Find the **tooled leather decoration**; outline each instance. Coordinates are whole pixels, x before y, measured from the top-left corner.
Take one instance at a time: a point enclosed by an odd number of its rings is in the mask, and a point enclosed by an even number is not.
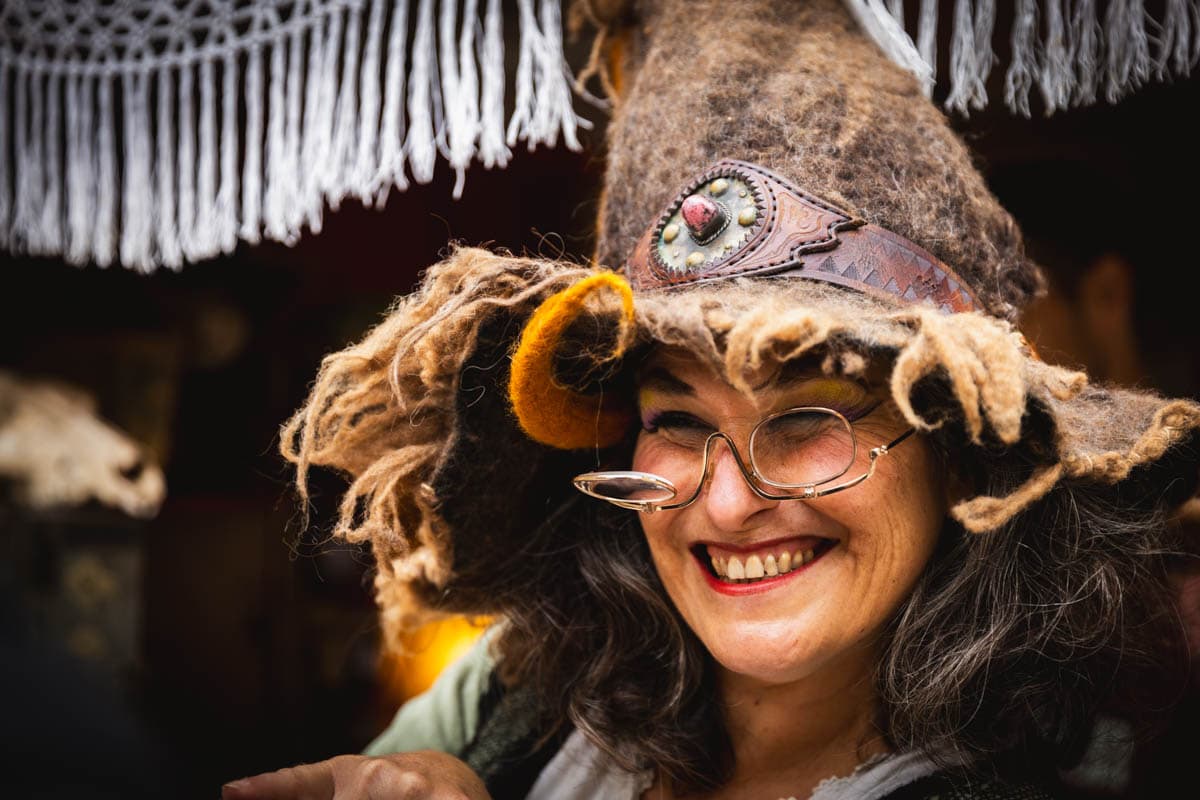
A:
[[[797,276],[837,284],[888,300],[930,305],[946,313],[984,310],[971,288],[947,265],[917,245],[885,229],[869,224],[802,190],[760,166],[736,160],[720,161],[688,184],[636,246],[623,271],[634,289],[668,288],[741,276]]]

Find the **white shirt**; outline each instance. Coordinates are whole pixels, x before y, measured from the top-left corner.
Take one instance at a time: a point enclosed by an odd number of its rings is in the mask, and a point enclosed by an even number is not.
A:
[[[618,767],[576,729],[568,738],[564,745],[545,767],[527,796],[527,800],[638,800],[653,782],[653,774],[648,771],[630,773]],[[924,756],[916,753],[882,755],[862,764],[849,776],[828,778],[818,785],[807,800],[879,800],[900,788],[936,771],[937,767]]]

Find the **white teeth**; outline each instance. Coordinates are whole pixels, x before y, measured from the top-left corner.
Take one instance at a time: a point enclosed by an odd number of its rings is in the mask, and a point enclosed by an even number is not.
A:
[[[771,553],[764,555],[755,554],[742,557],[709,555],[712,568],[717,577],[732,583],[754,582],[765,578],[784,575],[815,560],[815,548],[791,552],[785,551],[777,554]]]

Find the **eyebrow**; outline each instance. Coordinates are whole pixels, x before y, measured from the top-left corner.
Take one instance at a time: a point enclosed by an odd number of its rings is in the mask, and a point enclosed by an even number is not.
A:
[[[696,393],[692,386],[659,365],[648,370],[643,375],[639,376],[638,383],[641,388],[672,394],[694,397]]]
[[[639,376],[637,382],[640,388],[665,393],[690,397],[696,397],[696,391],[692,386],[662,366],[654,366]],[[789,371],[785,369],[771,383],[773,388],[786,390],[820,381],[823,378]]]

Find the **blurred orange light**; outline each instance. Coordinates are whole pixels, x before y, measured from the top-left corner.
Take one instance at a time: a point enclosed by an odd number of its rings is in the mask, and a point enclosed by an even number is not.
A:
[[[454,617],[426,625],[404,637],[404,654],[387,654],[381,668],[387,696],[398,704],[428,689],[443,670],[466,653],[490,623],[490,619]]]

